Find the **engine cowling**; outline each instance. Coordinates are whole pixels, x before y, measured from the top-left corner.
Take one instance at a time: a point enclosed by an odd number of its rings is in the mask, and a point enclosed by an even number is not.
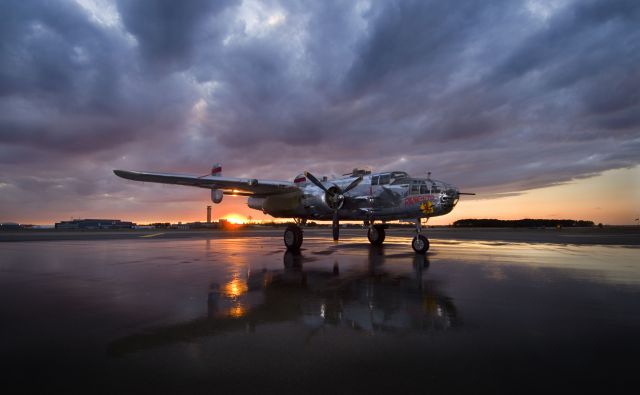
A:
[[[343,206],[345,198],[342,191],[339,187],[334,185],[334,186],[329,187],[327,192],[323,196],[323,201],[329,209],[334,210],[339,210]]]
[[[218,204],[222,202],[224,194],[222,190],[216,189],[212,189],[211,192],[211,199],[213,203]]]
[[[247,204],[249,208],[257,210],[264,210],[264,204],[266,199],[262,197],[256,197],[250,196],[247,201]]]

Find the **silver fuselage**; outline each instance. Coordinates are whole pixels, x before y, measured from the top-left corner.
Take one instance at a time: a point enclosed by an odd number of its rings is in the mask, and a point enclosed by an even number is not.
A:
[[[344,194],[346,200],[337,213],[342,220],[395,220],[425,218],[444,215],[450,212],[455,206],[459,197],[458,189],[446,183],[428,178],[410,177],[402,172],[366,174],[358,186]],[[301,193],[269,197],[250,197],[248,203],[250,208],[257,209],[274,217],[295,218],[314,220],[331,220],[335,212],[327,205],[325,192],[315,185],[307,181],[297,183]],[[355,177],[345,177],[321,181],[327,187],[336,186],[343,189],[357,178]]]

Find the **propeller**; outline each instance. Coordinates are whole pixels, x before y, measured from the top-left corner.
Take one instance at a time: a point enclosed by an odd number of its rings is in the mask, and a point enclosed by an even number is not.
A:
[[[339,220],[338,211],[343,206],[345,199],[344,194],[356,187],[362,181],[363,177],[359,176],[346,187],[343,189],[334,184],[328,188],[314,176],[310,172],[306,171],[304,173],[306,178],[315,185],[325,192],[325,200],[327,204],[333,211],[333,218],[332,223],[333,237],[334,241],[339,239]]]

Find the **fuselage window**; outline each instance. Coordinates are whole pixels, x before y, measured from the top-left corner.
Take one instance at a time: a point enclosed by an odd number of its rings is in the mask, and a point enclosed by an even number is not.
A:
[[[390,174],[383,174],[385,175],[380,175],[379,184],[381,185],[385,185],[390,183],[391,178]]]
[[[415,181],[413,181],[411,185],[411,194],[419,194],[420,192],[420,186],[419,182]]]
[[[371,185],[378,185],[379,180],[379,176],[373,176],[371,180]]]

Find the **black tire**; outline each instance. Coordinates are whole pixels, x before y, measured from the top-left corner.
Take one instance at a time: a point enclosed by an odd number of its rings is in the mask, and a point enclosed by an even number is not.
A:
[[[417,235],[412,241],[412,247],[416,253],[423,254],[425,254],[428,250],[430,246],[428,240],[425,236],[421,235]]]
[[[386,236],[384,228],[380,226],[375,226],[373,227],[369,227],[368,232],[368,239],[372,245],[378,246],[382,245],[384,241]]]
[[[296,225],[290,225],[285,229],[284,236],[284,243],[288,251],[295,251],[299,250],[302,244],[303,240],[303,233],[300,227]]]

